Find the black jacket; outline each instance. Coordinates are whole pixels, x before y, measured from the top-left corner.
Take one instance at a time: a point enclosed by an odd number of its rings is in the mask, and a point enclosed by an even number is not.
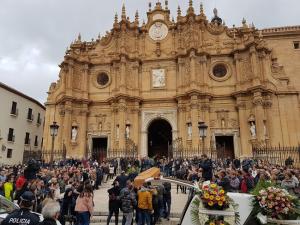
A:
[[[11,225],[15,224],[17,225],[22,224],[31,225],[35,225],[39,224],[40,220],[39,216],[36,214],[25,208],[22,208],[14,211],[4,219],[1,223],[1,225]]]
[[[54,219],[49,218],[45,218],[39,225],[57,225],[56,220]]]
[[[119,189],[121,188],[117,186],[112,188],[111,187],[108,191],[109,197],[109,211],[118,211],[119,209],[120,203],[119,198],[121,189]]]
[[[210,180],[211,180],[213,175],[212,172],[212,163],[210,159],[206,159],[200,163],[200,167],[203,169],[202,176],[203,177],[205,181]]]
[[[120,189],[122,189],[126,187],[126,183],[128,179],[129,178],[125,175],[121,175],[123,174],[119,175],[116,179],[117,182],[118,180]]]

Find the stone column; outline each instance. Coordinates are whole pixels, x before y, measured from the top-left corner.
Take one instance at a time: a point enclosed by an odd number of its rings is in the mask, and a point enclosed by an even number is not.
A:
[[[272,142],[272,138],[274,138],[274,132],[273,119],[274,119],[272,111],[272,100],[270,95],[268,95],[264,101],[263,104],[264,109],[266,113],[266,119],[264,125],[264,135],[266,140],[266,144],[271,144]]]
[[[192,130],[192,148],[197,148],[199,143],[199,139],[198,122],[198,96],[196,95],[192,95],[190,99],[191,114]]]
[[[118,106],[119,118],[119,130],[120,134],[119,139],[119,148],[124,149],[125,147],[125,129],[126,123],[125,125],[127,107],[126,106],[126,100],[124,99],[120,99],[119,102]]]
[[[88,110],[87,109],[87,105],[86,105],[83,110],[80,111],[80,121],[81,119],[80,128],[79,126],[80,133],[77,138],[80,150],[79,151],[81,152],[77,152],[80,154],[78,155],[85,156],[86,158],[88,157],[87,144],[87,114]]]
[[[121,60],[120,73],[120,84],[119,88],[121,93],[125,93],[126,85],[126,60],[125,56],[121,56]]]
[[[116,125],[117,127],[116,115],[118,110],[117,109],[117,105],[115,103],[111,103],[110,107],[111,109],[110,108],[111,114],[111,125],[110,129],[111,133],[110,144],[110,148],[112,149],[116,148]]]
[[[255,46],[251,46],[253,47],[250,47],[250,56],[251,64],[253,75],[253,85],[255,86],[260,84],[259,73],[259,67],[257,57],[257,52],[255,48]]]
[[[90,65],[87,64],[83,65],[83,70],[82,68],[83,76],[83,83],[82,87],[83,93],[83,97],[84,99],[88,99],[89,87],[89,66]]]
[[[201,76],[202,80],[204,86],[208,86],[208,77],[207,73],[208,75],[207,70],[207,59],[206,55],[204,55],[200,57],[201,72]]]
[[[180,94],[181,92],[182,94],[183,88],[183,87],[184,81],[183,83],[184,76],[184,72],[183,74],[184,68],[184,59],[182,58],[178,58],[178,77],[177,88]]]
[[[196,87],[196,59],[195,52],[193,51],[191,51],[190,56],[190,71],[191,75],[190,73],[191,79],[191,87],[192,89]]]
[[[133,67],[134,81],[134,87],[135,93],[138,97],[139,93],[138,91],[139,87],[139,62],[134,62],[133,65],[132,69]]]
[[[134,106],[132,110],[133,116],[132,115],[133,121],[131,122],[132,126],[131,130],[132,136],[133,137],[131,137],[135,144],[137,145],[139,141],[140,128],[139,113],[140,113],[139,102],[135,102],[134,105]]]
[[[238,87],[242,81],[241,76],[241,62],[242,58],[240,54],[239,53],[235,53],[234,56],[235,69],[236,73],[236,76]]]
[[[250,132],[248,123],[248,119],[246,111],[246,102],[241,98],[243,97],[237,97],[237,100],[236,107],[238,111],[239,122],[240,130],[240,134],[241,148],[240,155],[236,157],[245,157],[252,156],[252,150],[250,145],[249,144],[250,136]]]
[[[72,96],[72,85],[74,69],[74,64],[73,60],[69,60],[68,62],[68,66],[67,67],[65,77],[67,78],[65,79],[66,85],[66,95],[68,96]]]
[[[66,146],[67,154],[67,156],[71,156],[75,153],[71,152],[70,153],[71,148],[71,144],[70,146],[71,140],[71,128],[72,110],[72,103],[70,102],[66,102],[65,105],[64,113],[64,117],[63,128],[62,126],[63,131],[62,134],[64,138],[64,142]]]
[[[178,111],[178,117],[179,137],[182,138],[183,143],[185,143],[186,139],[186,132],[187,132],[185,116],[185,108],[184,103],[182,99],[179,99],[178,102],[178,107],[177,105]]]
[[[201,110],[203,113],[203,117],[202,119],[208,127],[207,130],[207,135],[205,139],[204,140],[204,146],[205,148],[209,148],[210,146],[211,134],[209,124],[210,126],[210,116],[209,112],[210,108],[210,102],[208,98],[205,98],[204,102],[201,105]],[[200,137],[199,138],[200,140]]]
[[[264,141],[265,141],[264,132],[264,120],[265,118],[263,106],[263,99],[261,93],[262,92],[255,92],[253,98],[254,111],[255,111],[256,137],[259,142]]]

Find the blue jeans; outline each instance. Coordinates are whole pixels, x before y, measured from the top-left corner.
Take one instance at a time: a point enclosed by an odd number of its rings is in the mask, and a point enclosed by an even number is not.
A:
[[[139,217],[138,221],[138,225],[145,225],[146,222],[146,225],[151,225],[151,215],[149,210],[139,209],[139,213],[138,217]]]
[[[78,222],[78,225],[89,225],[90,223],[90,214],[87,210],[87,212],[78,212],[78,220],[79,218]]]

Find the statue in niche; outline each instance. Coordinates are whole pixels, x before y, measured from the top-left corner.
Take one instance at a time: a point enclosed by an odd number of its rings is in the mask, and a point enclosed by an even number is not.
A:
[[[71,135],[72,133],[71,137],[71,141],[73,142],[76,142],[78,131],[77,132],[77,127],[73,126],[72,128]]]
[[[250,124],[250,130],[252,138],[256,138],[256,126],[254,122],[252,121]]]
[[[128,124],[125,129],[126,139],[129,139],[130,135],[130,127]]]
[[[221,122],[221,128],[225,128],[225,119],[222,119]]]
[[[191,140],[192,138],[192,124],[190,123],[188,123],[187,131],[188,135],[188,140]]]

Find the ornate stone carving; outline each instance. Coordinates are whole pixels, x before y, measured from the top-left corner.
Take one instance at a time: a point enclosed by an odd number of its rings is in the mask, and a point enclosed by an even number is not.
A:
[[[97,129],[100,131],[102,131],[104,126],[107,115],[105,114],[98,114],[94,116],[96,117]]]
[[[164,69],[153,69],[152,72],[152,87],[155,88],[161,88],[166,86],[166,82],[165,71]]]
[[[242,82],[246,82],[252,79],[253,75],[252,69],[251,62],[249,58],[246,58],[241,61],[241,78]]]

